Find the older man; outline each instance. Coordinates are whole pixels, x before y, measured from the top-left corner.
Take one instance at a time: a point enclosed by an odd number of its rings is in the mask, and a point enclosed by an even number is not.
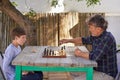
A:
[[[98,74],[100,75],[97,75],[97,78],[101,77],[101,80],[103,79],[106,80],[114,80],[115,76],[116,78],[117,72],[117,68],[116,51],[116,42],[112,34],[111,33],[106,31],[108,24],[106,20],[100,15],[96,15],[92,17],[87,21],[87,22],[91,36],[85,37],[81,37],[70,39],[64,39],[60,40],[60,44],[71,42],[71,43],[82,44],[91,44],[92,46],[92,50],[89,54],[81,51],[81,50],[77,48],[75,51],[75,55],[81,57],[92,60],[96,61],[98,65],[98,67],[94,68],[95,72],[94,73],[95,75]],[[95,77],[94,79],[96,80]]]

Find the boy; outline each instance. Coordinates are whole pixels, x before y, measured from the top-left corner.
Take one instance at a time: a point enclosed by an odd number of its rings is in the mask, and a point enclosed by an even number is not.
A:
[[[17,27],[13,29],[11,33],[11,36],[12,42],[7,48],[5,51],[5,53],[3,63],[3,71],[5,75],[6,79],[7,80],[15,80],[15,67],[16,66],[12,65],[12,61],[21,51],[21,47],[20,46],[24,45],[24,44],[26,41],[26,33],[24,29],[20,27]],[[42,80],[42,76],[43,76],[42,72],[28,72],[26,73],[27,72],[23,73],[25,75],[22,76],[22,80]]]

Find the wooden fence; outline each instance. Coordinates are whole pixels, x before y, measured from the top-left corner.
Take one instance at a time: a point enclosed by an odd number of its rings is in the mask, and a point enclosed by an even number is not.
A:
[[[28,19],[32,20],[33,26],[34,24],[34,28],[31,28],[33,32],[32,33],[32,39],[31,37],[28,41],[31,43],[28,45],[43,45],[41,46],[45,45],[56,46],[60,45],[58,44],[60,39],[67,38],[73,38],[81,36],[88,36],[89,34],[88,28],[86,24],[85,23],[86,18],[91,17],[89,16],[93,15],[97,13],[84,13],[72,12],[68,12],[66,13],[43,13],[37,14],[37,16],[31,18],[31,17]],[[4,14],[2,14],[2,26],[0,27],[1,31],[0,37],[1,35],[0,44],[0,49],[4,52],[5,49],[9,44],[11,42],[10,37],[10,30],[14,27],[19,26],[16,23],[7,16]],[[64,44],[67,45],[72,45],[74,44]],[[74,45],[79,45],[80,44],[76,44]]]

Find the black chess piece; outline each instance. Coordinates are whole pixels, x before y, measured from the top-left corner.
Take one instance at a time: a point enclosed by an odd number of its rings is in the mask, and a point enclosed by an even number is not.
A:
[[[50,48],[49,56],[53,55],[52,54],[52,50]]]
[[[65,46],[64,46],[60,48],[62,49],[60,50],[65,50]]]
[[[52,51],[52,55],[54,56],[54,51]]]
[[[46,51],[46,56],[48,56],[49,52],[48,48]]]
[[[44,50],[44,56],[46,56],[47,52],[46,47]]]
[[[65,50],[65,46],[63,46],[64,51]]]
[[[65,48],[61,47],[61,51],[62,50]]]

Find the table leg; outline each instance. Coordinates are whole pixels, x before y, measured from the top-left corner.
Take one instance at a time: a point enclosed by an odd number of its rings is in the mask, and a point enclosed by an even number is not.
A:
[[[15,80],[21,80],[22,70],[21,71],[21,66],[16,66],[16,70],[15,74],[16,72]]]
[[[89,68],[86,74],[86,80],[93,80],[93,68]]]

